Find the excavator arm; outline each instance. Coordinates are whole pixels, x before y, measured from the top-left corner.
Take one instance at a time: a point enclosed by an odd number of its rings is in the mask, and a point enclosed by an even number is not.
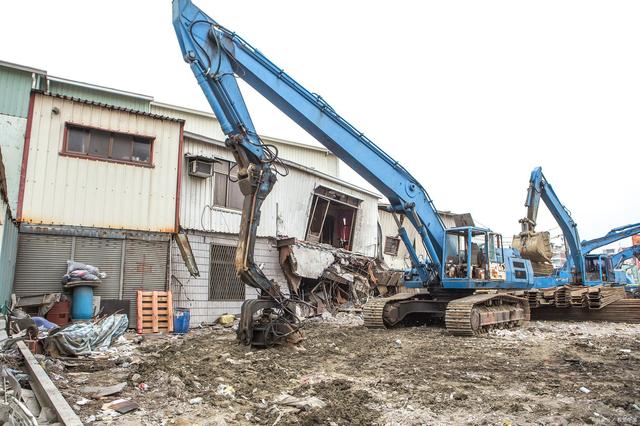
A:
[[[434,280],[442,262],[445,228],[427,192],[404,168],[344,119],[319,95],[309,92],[263,55],[236,34],[223,27],[187,0],[173,0],[173,21],[183,54],[211,105],[230,143],[238,152],[245,150],[247,159],[260,171],[268,174],[263,152],[235,79],[241,78],[369,182],[388,198],[393,212],[405,214],[419,233],[430,260],[412,265],[424,283]],[[268,194],[266,178],[262,178],[266,188],[261,194]],[[252,209],[256,217],[258,209]],[[407,247],[410,252],[415,249]]]
[[[613,254],[610,258],[611,264],[614,269],[619,267],[622,262],[631,258],[635,257],[640,261],[640,245],[636,245],[629,247],[622,250],[617,253]]]
[[[519,221],[522,227],[520,237],[523,249],[521,249],[523,257],[528,258],[535,253],[527,253],[527,247],[534,247],[538,245],[532,243],[539,235],[535,230],[540,200],[544,202],[561,229],[568,247],[570,258],[575,268],[575,279],[576,283],[585,283],[585,273],[584,260],[578,232],[577,225],[566,208],[560,201],[552,187],[543,174],[541,167],[537,167],[531,173],[529,186],[525,203],[525,207],[527,207],[527,216]]]
[[[640,223],[636,223],[619,227],[613,229],[603,236],[595,239],[582,241],[581,245],[583,254],[585,255],[596,249],[626,238],[633,236],[640,233]]]

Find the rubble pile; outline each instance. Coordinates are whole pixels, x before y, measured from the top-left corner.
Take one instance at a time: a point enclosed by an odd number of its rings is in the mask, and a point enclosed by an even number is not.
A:
[[[290,295],[307,303],[308,312],[303,312],[304,316],[320,315],[326,311],[333,313],[346,310],[359,310],[371,296],[396,294],[402,273],[403,272],[391,270],[380,260],[323,244],[289,240],[285,240],[278,243],[280,254],[280,263],[288,283]]]

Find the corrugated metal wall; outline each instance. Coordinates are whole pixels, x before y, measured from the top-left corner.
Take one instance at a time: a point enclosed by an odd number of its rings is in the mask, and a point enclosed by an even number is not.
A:
[[[5,212],[3,219],[1,217],[0,234],[0,304],[5,304],[9,301],[12,290],[14,277],[16,259],[18,242],[18,227],[10,221],[9,211],[4,207],[0,210]],[[1,200],[0,204],[4,204]]]
[[[126,246],[124,264],[124,278],[123,299],[131,301],[129,322],[129,326],[133,328],[137,323],[137,290],[149,291],[156,290],[162,291],[166,289],[169,243],[165,242],[126,240]]]
[[[22,220],[33,223],[169,232],[175,229],[175,209],[180,123],[81,103],[55,97],[37,94],[34,109],[22,215]],[[156,137],[153,148],[154,168],[67,157],[59,154],[62,149],[65,122],[151,136]],[[58,109],[59,113],[52,112],[54,107]]]
[[[4,114],[10,116],[26,118],[28,114],[29,96],[33,81],[31,73],[8,68],[0,66],[0,114]]]
[[[10,208],[14,217],[17,217],[17,208],[19,192],[19,185],[25,134],[27,119],[3,114],[0,114],[0,148],[5,169],[7,184],[9,203]],[[3,97],[0,91],[0,99]]]
[[[330,175],[337,177],[338,173],[338,159],[333,154],[314,149],[312,147],[298,146],[294,144],[288,144],[284,141],[268,138],[263,138],[265,143],[275,145],[278,149],[280,156],[285,159],[317,170]],[[185,131],[200,135],[223,142],[226,138],[213,114],[204,114],[200,112],[177,109],[163,104],[151,103],[151,112],[162,115],[178,118],[185,120]]]
[[[185,131],[193,133],[224,142],[226,138],[213,114],[209,114],[197,112],[190,112],[190,110],[173,108],[167,105],[159,104],[152,102],[150,107],[152,113],[181,119],[185,120]]]
[[[150,108],[149,101],[144,99],[102,91],[98,89],[93,89],[63,82],[49,80],[49,92],[53,94],[57,94],[106,104],[145,112],[149,112]]]
[[[174,307],[190,308],[191,314],[191,323],[192,327],[202,322],[211,323],[224,313],[239,314],[242,301],[209,301],[209,278],[210,250],[211,244],[215,244],[233,246],[237,246],[237,236],[221,234],[207,234],[199,232],[190,232],[188,236],[201,276],[197,278],[191,278],[185,267],[177,245],[173,242],[171,247],[172,265],[172,271],[171,288],[173,292]],[[263,270],[267,277],[276,281],[283,291],[287,292],[287,284],[278,260],[278,251],[273,240],[265,238],[258,238],[256,242],[255,259],[258,264],[263,264]],[[248,300],[257,297],[257,291],[250,287],[245,287],[245,295]]]
[[[357,213],[354,234],[353,250],[365,254],[374,255],[377,237],[377,207],[378,199],[372,195],[331,181],[292,167],[288,176],[280,177],[273,190],[263,205],[258,235],[265,237],[288,236],[304,240],[313,192],[318,185],[323,185],[363,200]],[[224,233],[239,233],[240,212],[216,207],[209,208],[205,206],[213,206],[213,178],[203,179],[189,176],[185,171],[182,178],[181,213],[181,226],[187,229]],[[184,152],[211,157],[223,158],[234,161],[230,151],[224,147],[186,138]]]
[[[73,237],[52,235],[28,234],[19,234],[18,251],[14,284],[14,292],[19,296],[35,295],[62,291],[61,278],[66,273],[67,265],[66,261],[72,258]]]
[[[130,239],[81,237],[77,236],[28,233],[19,233],[18,258],[14,282],[14,292],[19,296],[42,294],[63,291],[60,281],[66,271],[67,265],[66,261],[71,259],[98,267],[103,272],[107,273],[107,277],[94,290],[94,295],[107,299],[121,299],[130,301],[130,327],[136,327],[136,290],[166,290],[169,241],[149,241]]]

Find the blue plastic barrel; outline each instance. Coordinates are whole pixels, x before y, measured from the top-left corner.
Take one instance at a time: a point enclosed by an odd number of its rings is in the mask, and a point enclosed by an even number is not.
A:
[[[183,334],[187,333],[189,329],[190,317],[190,310],[186,308],[176,308],[174,312],[174,334]]]
[[[93,316],[93,287],[89,286],[78,286],[73,289],[72,306],[72,310],[71,315],[73,320],[90,320]]]

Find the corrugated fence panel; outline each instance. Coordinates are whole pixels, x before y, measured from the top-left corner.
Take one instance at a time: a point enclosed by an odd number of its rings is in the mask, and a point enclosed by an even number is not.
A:
[[[35,295],[62,291],[61,278],[66,272],[67,265],[66,261],[71,259],[72,249],[72,237],[34,234],[20,234],[18,241],[18,250],[14,286],[14,291],[18,296]]]
[[[168,242],[155,242],[132,240],[127,240],[125,247],[124,282],[123,300],[131,300],[131,306],[129,320],[129,327],[133,329],[136,325],[136,318],[137,312],[136,303],[138,290],[150,291],[155,290],[161,291],[165,290],[166,282],[168,261],[167,257],[168,253]]]
[[[99,296],[105,299],[119,299],[120,285],[120,276],[123,240],[111,239],[101,239],[81,237],[76,237],[75,247],[74,260],[97,267],[103,272],[107,274],[106,278],[101,280],[101,284],[94,289],[94,295]]]
[[[12,291],[17,253],[18,241],[18,228],[10,221],[10,217],[7,210],[2,227],[2,234],[1,239],[2,243],[0,249],[0,304],[6,303],[9,299]]]
[[[24,71],[15,70],[0,66],[0,113],[17,117],[26,118],[28,114],[29,96],[32,85],[32,74]]]
[[[135,110],[145,112],[150,112],[150,108],[148,100],[102,91],[56,81],[49,80],[49,93],[63,95],[76,98],[98,102],[106,104]]]
[[[174,231],[180,123],[140,115],[38,94],[35,103],[25,187],[22,220],[31,223],[36,223],[165,232]],[[88,126],[103,127],[109,130],[140,134],[155,137],[153,148],[153,168],[59,155],[63,145],[65,121]],[[57,114],[51,112],[55,108],[59,110]]]

